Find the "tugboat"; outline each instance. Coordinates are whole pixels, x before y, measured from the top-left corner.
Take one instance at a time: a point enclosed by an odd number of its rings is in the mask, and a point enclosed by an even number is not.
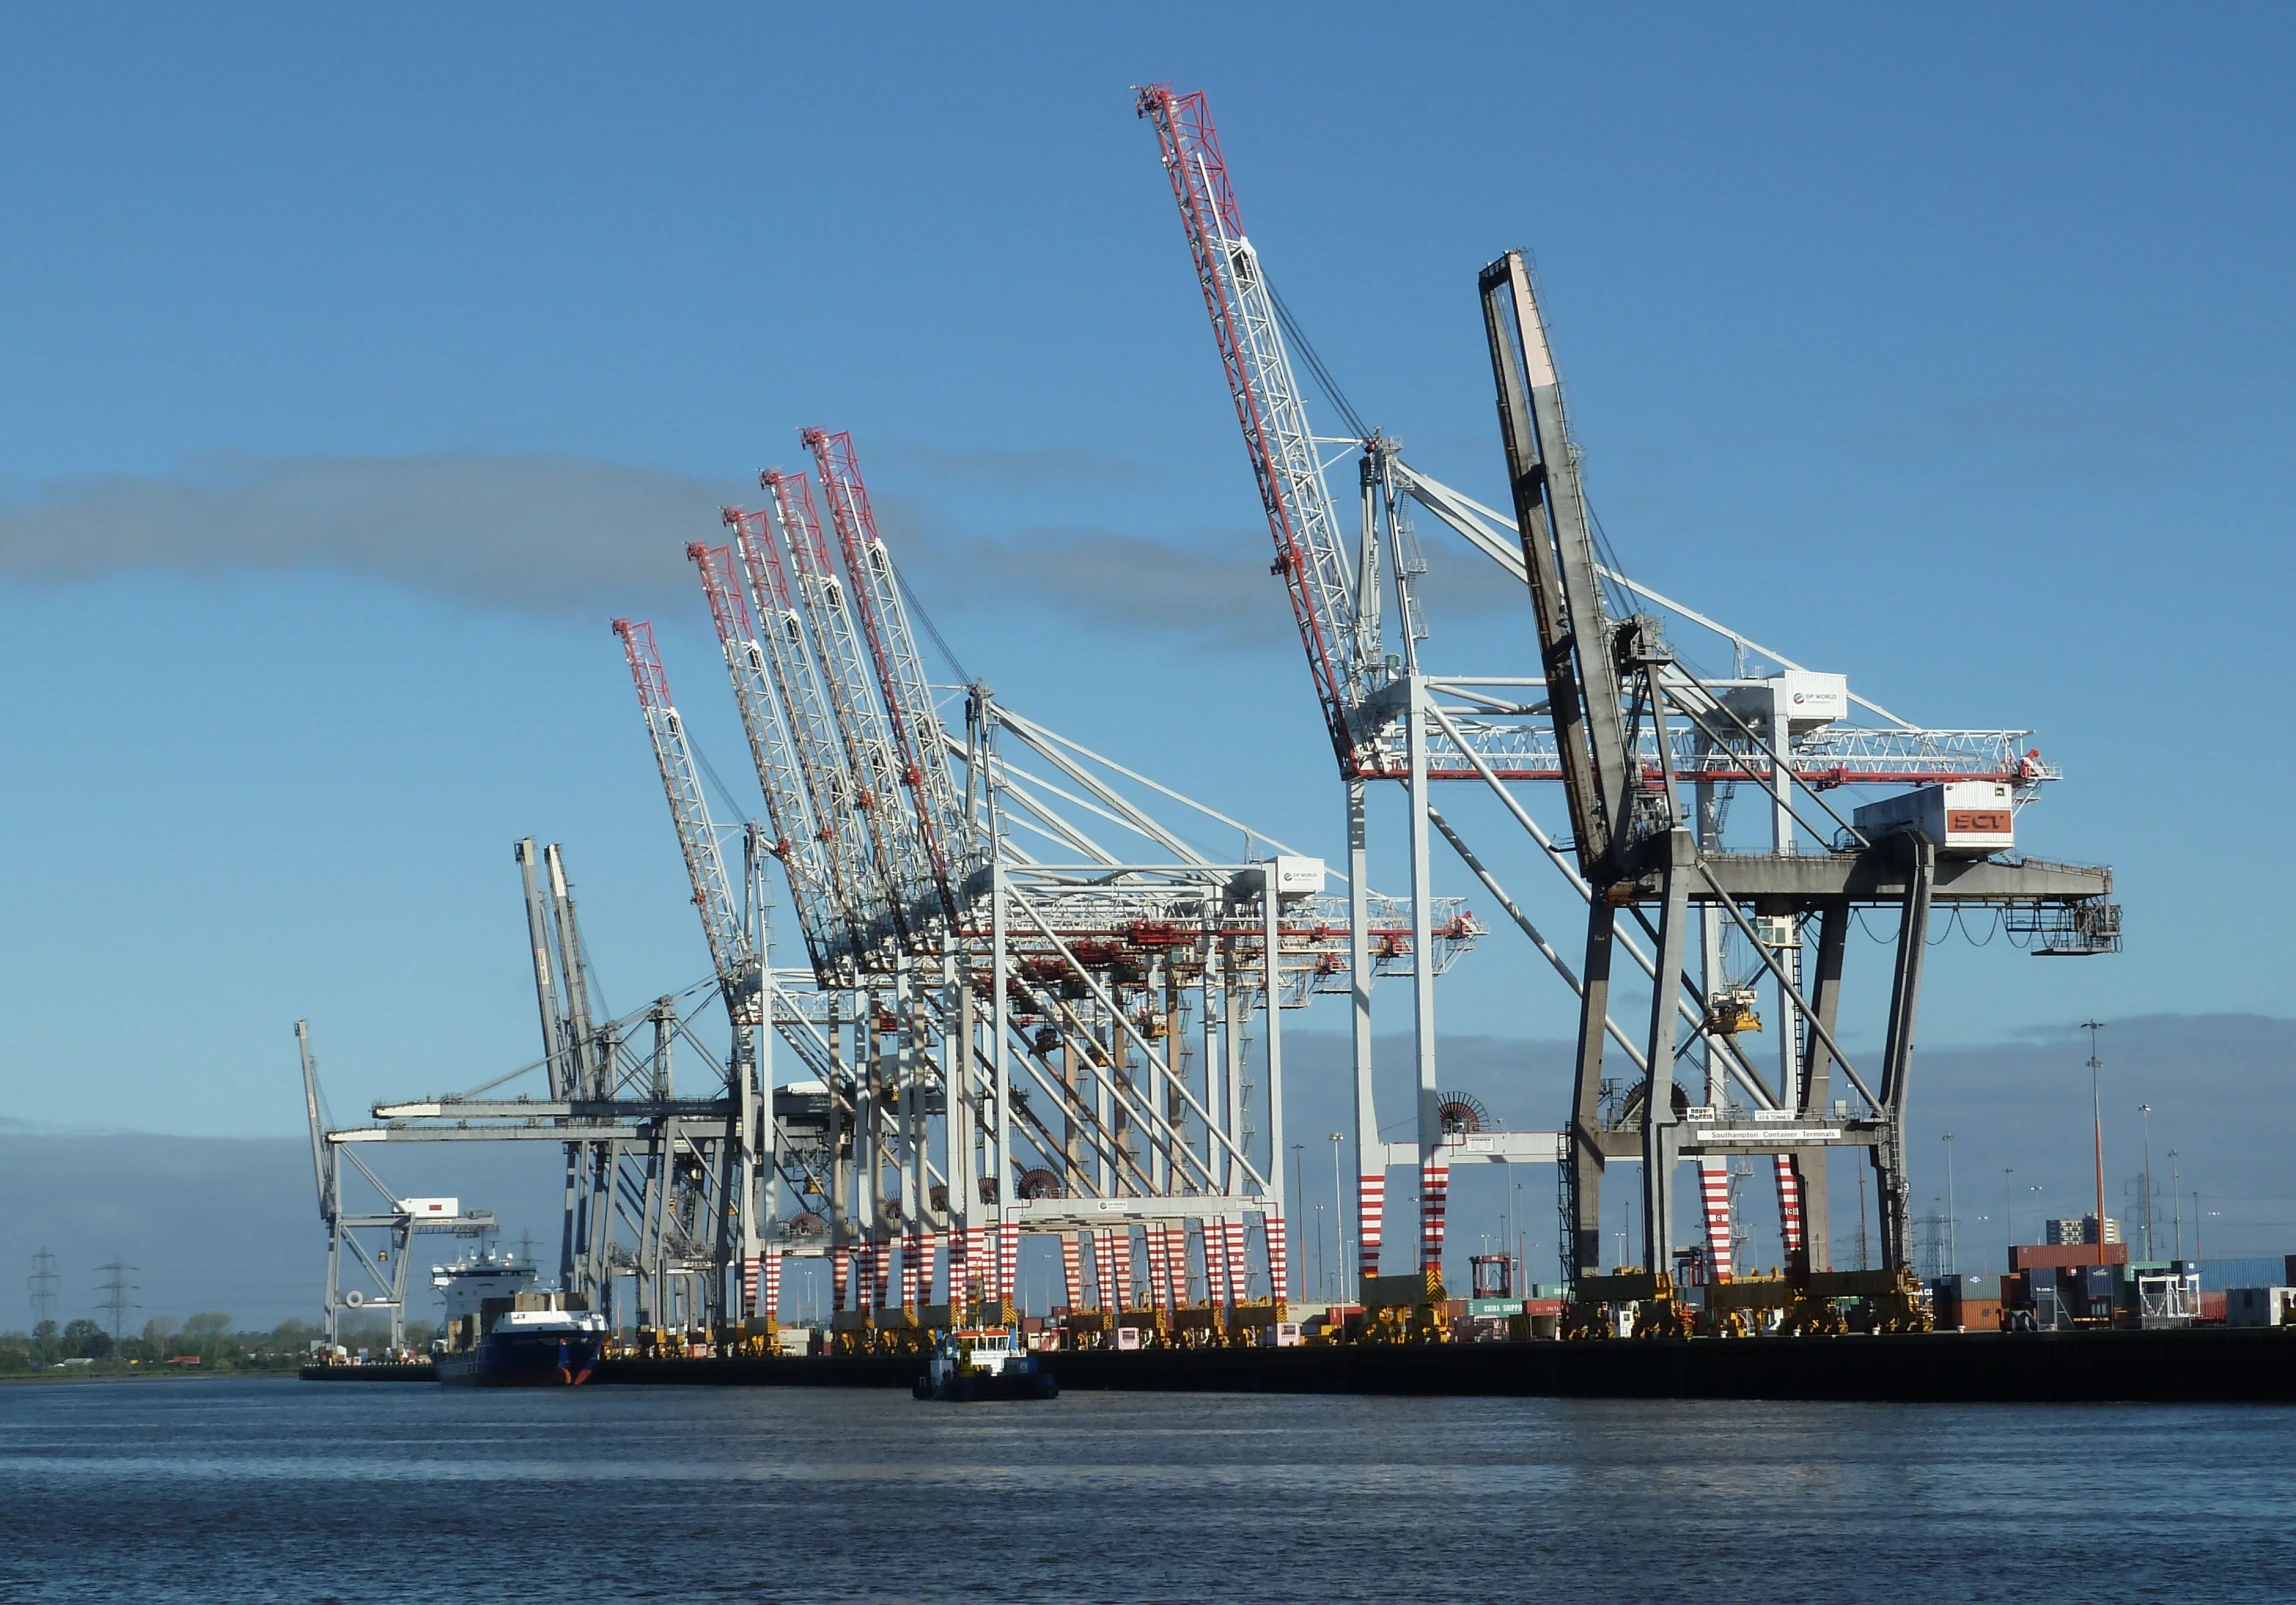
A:
[[[469,1352],[439,1355],[434,1366],[440,1383],[489,1386],[578,1386],[588,1383],[609,1332],[603,1313],[554,1309],[513,1310],[501,1314],[488,1334]]]
[[[916,1380],[912,1391],[916,1399],[960,1402],[980,1400],[1048,1400],[1058,1397],[1058,1382],[1020,1342],[1018,1333],[1009,1326],[985,1329],[946,1331],[937,1336],[926,1374]]]

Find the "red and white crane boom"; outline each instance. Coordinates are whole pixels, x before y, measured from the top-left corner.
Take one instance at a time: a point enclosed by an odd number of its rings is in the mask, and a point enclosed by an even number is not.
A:
[[[1204,94],[1177,95],[1168,84],[1139,90],[1135,109],[1156,128],[1168,177],[1181,213],[1225,372],[1275,545],[1275,570],[1285,582],[1342,775],[1350,779],[1376,768],[1376,752],[1357,715],[1357,703],[1385,677],[1371,644],[1364,641],[1354,577],[1267,283],[1243,226]]]
[[[700,574],[773,830],[770,852],[781,862],[808,954],[818,977],[832,974],[839,943],[848,932],[834,900],[823,833],[814,819],[782,710],[789,694],[775,682],[782,678],[778,661],[764,647],[748,601],[745,574],[732,546],[710,547],[695,541],[687,549]],[[724,521],[735,527],[766,515],[725,508]]]
[[[876,526],[849,432],[807,429],[800,436],[813,453],[852,586],[853,606],[871,653],[901,769],[901,780],[911,795],[921,844],[939,890],[944,915],[953,925],[961,919],[969,878],[985,861],[964,814],[949,764],[949,747],[902,595],[898,572]]]
[[[865,827],[877,895],[862,904],[868,926],[867,947],[908,940],[918,924],[919,903],[937,903],[937,894],[905,808],[885,805],[901,774],[897,754],[856,633],[844,586],[835,575],[806,477],[767,470],[760,480],[773,495],[782,540],[822,673],[826,704],[846,761],[834,774],[839,806],[857,813]]]
[[[735,534],[735,548],[761,628],[760,640],[772,668],[791,759],[803,790],[828,894],[836,907],[843,938],[836,945],[856,962],[869,945],[869,915],[875,871],[867,823],[851,802],[841,736],[827,702],[818,661],[796,601],[775,528],[788,522],[779,501],[794,492],[769,474],[766,487],[776,500],[772,509],[728,517]]]
[[[690,879],[693,898],[730,1013],[745,1024],[757,1021],[763,989],[760,958],[729,880],[684,729],[671,697],[649,623],[617,618],[611,626],[623,644]]]

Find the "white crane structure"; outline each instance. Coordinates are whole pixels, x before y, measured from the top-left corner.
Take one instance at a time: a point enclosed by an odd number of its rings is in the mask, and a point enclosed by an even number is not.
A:
[[[1276,1317],[1289,1291],[1276,1147],[1281,1121],[1280,1015],[1345,973],[1347,903],[1322,894],[1322,866],[998,704],[985,685],[937,687],[927,677],[898,566],[877,528],[849,435],[804,431],[838,540],[829,551],[805,474],[768,470],[769,516],[727,508],[732,548],[691,548],[717,626],[786,875],[820,877],[814,908],[848,910],[861,940],[815,949],[815,1009],[827,1047],[828,1073],[773,1094],[781,1137],[800,1159],[792,1234],[765,1243],[768,1288],[776,1249],[831,1257],[833,1321],[849,1344],[880,1344],[1010,1300],[1022,1235],[1058,1235],[1073,1284],[1089,1256],[1093,1286],[1067,1289],[1088,1336],[1124,1315],[1200,1342]],[[1246,839],[1247,858],[1227,863],[1197,849],[1154,811],[1171,803]],[[1428,938],[1444,967],[1478,934],[1461,901],[1446,900]],[[1410,936],[1397,899],[1366,900],[1389,964],[1407,963]],[[943,723],[941,704],[962,697],[962,733]],[[801,833],[824,851],[799,854]]]
[[[1864,1146],[1880,1172],[1885,1249],[1902,1258],[1902,1076],[1878,1090],[1851,1074],[1864,1106],[1828,1105],[1833,998],[1849,890],[1832,871],[1873,844],[1822,795],[1844,784],[1988,785],[2018,807],[2054,776],[2020,730],[1925,730],[1599,561],[1551,360],[1527,287],[1502,311],[1485,295],[1495,353],[1508,330],[1539,402],[1540,450],[1509,459],[1517,512],[1504,515],[1404,463],[1397,442],[1364,425],[1292,324],[1247,234],[1205,97],[1157,85],[1136,92],[1136,112],[1153,124],[1320,707],[1345,786],[1350,885],[1366,880],[1365,785],[1397,780],[1405,790],[1415,935],[1427,928],[1431,835],[1440,834],[1582,1003],[1573,1119],[1560,1131],[1483,1133],[1447,1123],[1436,1072],[1433,974],[1423,962],[1413,972],[1417,1140],[1384,1142],[1372,1103],[1371,967],[1352,953],[1360,1267],[1368,1279],[1380,1271],[1387,1170],[1415,1163],[1422,1198],[1417,1273],[1440,1272],[1449,1165],[1465,1158],[1561,1165],[1564,1278],[1576,1283],[1596,1269],[1599,1176],[1606,1157],[1644,1158],[1648,1271],[1665,1272],[1672,1252],[1666,1174],[1677,1156],[1706,1168],[1708,1265],[1729,1270],[1726,1163],[1736,1153],[1772,1154],[1789,1261],[1825,1268],[1824,1150]],[[1539,673],[1431,674],[1413,505],[1441,520],[1525,589],[1539,627]],[[1720,855],[1729,790],[1743,781],[1766,793],[1770,860],[1812,859],[1803,887],[1790,866],[1744,897],[1701,883],[1676,922],[1641,910],[1663,878],[1610,853],[1614,821],[1623,848],[1663,817],[1687,819],[1687,862]],[[1577,966],[1533,925],[1427,790],[1440,780],[1484,786],[1588,904],[1597,933]],[[1961,877],[1953,898],[1997,909],[2050,952],[2104,951],[2118,945],[2109,874],[2068,870],[2056,875]],[[1679,1042],[1706,1070],[1699,1136],[1645,1154],[1645,1129],[1672,1131],[1672,1096],[1650,1096],[1654,1065],[1672,1066]],[[1633,1032],[1609,1016],[1609,957],[1621,946],[1652,983],[1665,1027]],[[1664,643],[1659,614],[1719,639],[1730,652],[1730,673],[1701,677]],[[1770,990],[1778,1024],[1776,1069],[1758,1071],[1735,1038],[1754,1025],[1755,981]],[[1361,519],[1352,539],[1340,529],[1323,453],[1357,454]],[[1571,828],[1550,834],[1512,788],[1532,780],[1563,783]],[[1314,435],[1294,360],[1303,358],[1347,423],[1347,436]],[[1918,957],[1900,952],[1892,1062],[1909,1054]],[[1638,1089],[1605,1115],[1601,1066],[1606,1037],[1635,1065]],[[1724,934],[1743,932],[1758,963],[1751,977],[1724,970]],[[1802,981],[1814,944],[1821,1001],[1813,1006]]]

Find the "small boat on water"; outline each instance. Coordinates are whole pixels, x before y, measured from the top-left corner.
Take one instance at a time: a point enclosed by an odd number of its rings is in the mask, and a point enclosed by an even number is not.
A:
[[[469,1352],[438,1355],[434,1364],[440,1383],[491,1386],[579,1386],[589,1381],[609,1332],[603,1313],[557,1310],[509,1310],[498,1316],[492,1330]]]
[[[984,1400],[1046,1400],[1058,1397],[1057,1380],[1041,1366],[1038,1357],[1025,1349],[1016,1330],[1006,1327],[945,1331],[938,1336],[925,1373],[913,1385],[913,1396],[921,1400],[965,1401]]]

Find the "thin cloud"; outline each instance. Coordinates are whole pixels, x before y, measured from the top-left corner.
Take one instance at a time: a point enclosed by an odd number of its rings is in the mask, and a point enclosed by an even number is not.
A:
[[[683,553],[688,540],[718,536],[718,508],[741,490],[656,469],[568,456],[447,453],[399,457],[307,457],[233,460],[209,474],[150,477],[109,476],[49,487],[32,502],[0,511],[0,576],[56,584],[138,569],[194,573],[325,568],[363,574],[481,605],[564,611],[636,606],[698,594]]]
[[[1155,476],[1139,461],[1076,448],[1025,449],[993,448],[954,450],[923,442],[893,441],[869,446],[870,461],[883,460],[900,469],[945,479],[968,480],[1001,490],[1024,490],[1063,485],[1118,487],[1137,485]]]
[[[690,540],[720,541],[719,507],[758,499],[753,482],[706,480],[651,467],[548,454],[443,453],[397,457],[319,456],[232,459],[205,471],[148,477],[113,475],[54,485],[0,507],[0,578],[57,585],[139,570],[200,574],[321,569],[364,575],[473,605],[578,614],[698,606],[698,591],[683,552]],[[880,492],[879,523],[927,607],[953,614],[1035,603],[1094,628],[1168,636],[1244,651],[1282,645],[1293,629],[1282,582],[1269,572],[1265,530],[1253,524],[1198,541],[1089,525],[1033,527],[1005,536],[954,536],[938,505]],[[1440,614],[1485,610],[1515,599],[1513,587],[1490,585],[1479,557],[1441,552],[1424,591]],[[1084,454],[1005,452],[974,464],[981,473],[1082,477],[1129,468]]]

